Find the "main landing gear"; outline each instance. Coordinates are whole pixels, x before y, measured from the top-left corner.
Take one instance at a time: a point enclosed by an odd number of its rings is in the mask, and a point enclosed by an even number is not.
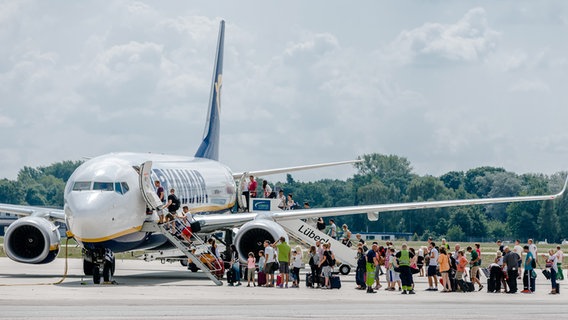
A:
[[[93,284],[100,284],[102,276],[104,282],[107,283],[111,282],[114,274],[115,268],[115,258],[113,253],[111,250],[103,248],[100,248],[92,250],[83,249],[83,270],[85,275],[93,277]]]

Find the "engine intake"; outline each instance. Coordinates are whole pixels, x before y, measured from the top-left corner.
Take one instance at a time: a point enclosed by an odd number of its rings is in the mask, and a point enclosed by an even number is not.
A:
[[[51,262],[56,258],[59,251],[60,243],[60,235],[57,227],[51,222],[46,219],[38,217],[25,217],[17,220],[10,225],[6,231],[4,239],[4,248],[8,257],[13,260],[21,263],[38,264],[42,264]]]
[[[253,252],[256,257],[258,257],[258,250],[264,250],[263,244],[266,239],[273,243],[282,236],[284,236],[288,242],[288,238],[287,234],[281,226],[274,221],[259,219],[257,220],[251,221],[243,225],[239,230],[235,239],[235,244],[239,254],[239,258],[243,263],[247,261],[248,255],[249,252]]]

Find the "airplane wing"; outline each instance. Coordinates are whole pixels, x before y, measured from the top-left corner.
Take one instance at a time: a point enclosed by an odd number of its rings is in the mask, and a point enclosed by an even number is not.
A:
[[[553,200],[561,196],[565,192],[568,182],[568,176],[562,190],[558,193],[550,195],[528,196],[493,198],[458,200],[432,201],[390,204],[385,204],[354,206],[325,208],[302,209],[261,213],[230,214],[217,216],[212,215],[196,217],[197,220],[203,221],[204,229],[211,230],[216,228],[237,227],[249,221],[259,218],[267,218],[275,221],[314,218],[367,213],[371,219],[373,217],[378,217],[378,213],[383,212],[400,211],[420,209],[492,204],[546,200]]]
[[[326,163],[300,166],[282,168],[262,170],[250,171],[246,172],[234,173],[233,174],[234,179],[238,180],[244,175],[262,176],[275,174],[286,173],[296,171],[306,170],[325,167],[356,163],[363,162],[363,160],[346,160],[348,161],[343,161]]]
[[[60,209],[30,206],[18,205],[0,204],[0,212],[3,212],[13,214],[20,216],[32,216],[30,215],[41,217],[52,220],[63,222],[65,222],[65,217],[64,210]]]

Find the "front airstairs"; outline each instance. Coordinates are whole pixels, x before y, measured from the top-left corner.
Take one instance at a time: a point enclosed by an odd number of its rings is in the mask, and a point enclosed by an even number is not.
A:
[[[161,224],[151,221],[144,223],[143,230],[149,232],[160,232],[178,249],[208,277],[217,285],[222,285],[222,279],[224,272],[224,262],[211,252],[208,245],[196,234],[190,231],[190,223],[177,217],[175,220]]]

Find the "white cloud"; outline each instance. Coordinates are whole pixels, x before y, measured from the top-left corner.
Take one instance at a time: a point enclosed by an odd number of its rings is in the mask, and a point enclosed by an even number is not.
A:
[[[475,62],[480,60],[486,55],[495,50],[499,33],[492,29],[488,24],[484,8],[475,8],[468,11],[460,20],[453,24],[426,23],[420,27],[407,31],[402,31],[390,46],[389,54],[390,58],[403,64],[414,63],[422,63],[426,64],[435,63],[439,60],[457,62]]]

